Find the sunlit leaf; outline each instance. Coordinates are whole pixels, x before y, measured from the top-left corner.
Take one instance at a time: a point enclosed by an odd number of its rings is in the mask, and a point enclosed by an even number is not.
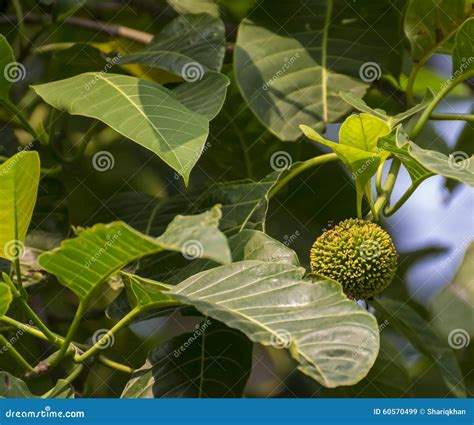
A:
[[[188,181],[190,172],[198,160],[208,134],[209,121],[203,116],[195,113],[184,106],[166,89],[156,83],[122,75],[98,73],[86,73],[70,78],[32,87],[39,96],[56,109],[64,110],[73,115],[82,115],[100,120],[118,132],[153,152]]]
[[[299,363],[299,370],[328,387],[354,384],[366,375],[376,359],[379,339],[377,325],[373,316],[345,297],[339,284],[329,281],[302,281],[305,270],[288,264],[266,263],[255,261],[243,261],[215,268],[198,274],[173,287],[168,294],[182,302],[193,306],[203,314],[241,331],[254,342],[288,349],[293,358]]]
[[[0,258],[4,258],[12,261],[21,255],[22,245],[25,239],[32,215],[36,200],[40,175],[40,162],[38,154],[32,151],[21,151],[0,166]]]

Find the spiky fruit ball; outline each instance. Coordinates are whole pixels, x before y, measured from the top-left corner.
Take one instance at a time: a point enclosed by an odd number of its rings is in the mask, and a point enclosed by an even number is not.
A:
[[[377,224],[359,219],[346,219],[327,231],[316,239],[311,250],[310,260],[311,270],[313,274],[332,279],[340,283],[347,296],[356,299],[368,299],[379,293],[389,286],[396,272],[398,256],[394,245],[388,233]]]

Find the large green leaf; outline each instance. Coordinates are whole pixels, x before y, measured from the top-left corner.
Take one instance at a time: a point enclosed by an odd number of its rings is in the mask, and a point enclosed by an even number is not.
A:
[[[4,316],[7,312],[12,301],[12,296],[10,288],[8,287],[6,283],[0,281],[0,317]]]
[[[77,237],[62,242],[60,247],[50,252],[44,253],[38,259],[40,265],[47,271],[57,276],[59,281],[73,291],[83,301],[88,301],[98,286],[112,274],[138,258],[165,250],[176,251],[180,252],[189,259],[198,258],[210,258],[216,261],[224,263],[229,262],[231,258],[226,238],[218,229],[218,225],[221,214],[220,209],[216,207],[210,211],[196,216],[177,216],[169,225],[164,234],[157,238],[153,238],[138,232],[123,222],[114,222],[106,225],[98,224],[88,229],[81,231]]]
[[[322,132],[328,122],[336,122],[350,111],[351,107],[338,96],[339,91],[350,91],[361,98],[366,91],[370,82],[380,78],[382,71],[398,54],[396,48],[390,48],[399,44],[398,18],[400,11],[396,2],[385,0],[376,1],[362,0],[352,3],[342,0],[299,0],[280,2],[276,7],[273,0],[262,0],[252,14],[240,24],[235,51],[235,62],[237,81],[246,100],[254,112],[269,129],[282,140],[295,140],[302,135],[297,125],[304,123]]]
[[[454,339],[457,333],[461,343],[464,336],[465,340],[465,348],[469,343],[469,337],[474,338],[474,318],[473,314],[474,298],[474,286],[472,283],[472,276],[474,276],[474,243],[471,243],[465,254],[464,258],[452,282],[443,288],[431,301],[430,308],[433,317],[432,322],[441,333],[446,337]],[[453,261],[451,255],[445,262]],[[459,344],[459,348],[463,348],[463,344]],[[456,345],[456,340],[452,342]]]
[[[40,175],[40,162],[38,154],[36,152],[24,150],[18,153],[5,162],[0,167],[0,258],[4,258],[12,261],[16,258],[21,255],[22,245],[28,230],[36,200]]]
[[[205,13],[214,16],[219,16],[219,8],[214,0],[167,0],[168,4],[179,13],[184,14],[191,13],[196,14],[201,13]]]
[[[339,284],[331,281],[303,281],[305,270],[291,265],[256,261],[242,261],[202,272],[173,287],[167,294],[186,304],[192,305],[202,313],[246,334],[252,341],[281,348],[287,348],[292,356],[299,364],[299,370],[328,387],[354,384],[366,375],[375,361],[379,346],[379,336],[376,321],[373,316],[345,297]]]
[[[409,142],[409,151],[412,156],[427,169],[436,174],[451,178],[474,187],[474,159],[463,152],[455,152],[447,156],[439,152],[431,150],[427,150],[420,147],[413,142]]]
[[[455,44],[453,52],[453,75],[455,75],[463,72],[467,72],[474,69],[474,18],[469,18],[456,33],[455,40]]]
[[[12,83],[14,79],[15,74],[18,70],[15,66],[16,63],[13,51],[10,45],[7,40],[4,36],[0,34],[0,101],[3,100],[8,99]]]
[[[466,393],[463,381],[463,376],[454,353],[448,344],[447,340],[441,338],[431,324],[422,317],[406,303],[390,299],[382,299],[373,303],[378,313],[388,322],[390,326],[398,330],[418,350],[429,359],[437,366],[449,390],[457,397],[465,397]]]
[[[55,386],[50,391],[39,397],[32,394],[25,382],[18,378],[6,372],[0,371],[0,398],[74,398],[75,394],[74,388],[72,386],[68,381],[62,379],[58,380]]]
[[[196,326],[196,331],[189,333],[185,333],[166,342],[149,353],[147,361],[143,367],[135,371],[123,392],[122,398],[138,398],[179,397],[206,398],[241,397],[251,370],[252,362],[252,343],[239,331],[231,329],[206,317],[201,324]]]
[[[472,11],[471,1],[461,0],[410,0],[405,17],[404,28],[411,45],[411,55],[415,61],[419,61],[433,53],[446,41],[454,34],[456,30],[463,22]]]
[[[215,17],[205,14],[185,14],[174,19],[159,32],[145,49],[128,55],[121,59],[119,63],[138,63],[158,67],[180,76],[187,81],[196,81],[202,78],[207,69],[218,71],[221,69],[225,52],[225,33],[224,24],[219,17]]]
[[[190,110],[184,106],[166,89],[155,83],[124,75],[97,73],[86,73],[70,78],[32,87],[39,96],[56,109],[64,110],[73,115],[82,115],[100,120],[118,132],[155,153],[165,162],[182,176],[187,184],[192,169],[198,160],[208,134],[209,124],[207,118]]]

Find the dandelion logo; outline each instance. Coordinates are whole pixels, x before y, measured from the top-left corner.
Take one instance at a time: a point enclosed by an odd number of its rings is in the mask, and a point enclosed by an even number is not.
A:
[[[379,64],[374,62],[364,62],[359,69],[359,75],[362,81],[369,83],[373,82],[376,80],[380,79],[382,72],[381,68]]]
[[[195,240],[190,240],[185,242],[182,246],[181,251],[183,256],[188,260],[193,260],[199,258],[203,255],[203,250],[204,250],[203,246],[199,241]]]
[[[194,82],[198,81],[202,79],[204,75],[204,69],[202,65],[197,62],[187,62],[183,67],[181,71],[181,76],[185,81],[190,82]]]
[[[454,329],[449,333],[448,338],[448,343],[452,349],[460,349],[468,347],[470,343],[470,336],[468,332],[466,330],[462,329]]]
[[[24,65],[18,62],[10,62],[5,66],[4,71],[4,76],[6,80],[13,83],[16,82],[23,80],[26,76],[26,69]]]
[[[114,157],[110,152],[104,151],[100,151],[96,153],[95,153],[92,159],[93,168],[96,170],[101,172],[110,170],[114,167],[115,161]]]
[[[278,330],[277,330],[273,333],[272,334],[270,338],[270,342],[273,347],[278,349],[289,348],[291,344],[292,340],[291,334],[286,330],[282,329]]]
[[[451,169],[456,170],[466,170],[469,165],[470,159],[469,155],[465,152],[461,151],[456,151],[449,155],[449,157],[448,162]]]
[[[115,342],[115,338],[113,334],[111,333],[106,329],[99,329],[94,333],[92,337],[92,341],[94,345],[96,344],[98,345],[100,349],[104,350],[109,348],[113,346]]]
[[[377,241],[373,240],[369,240],[362,242],[359,248],[359,252],[362,258],[368,261],[377,258],[381,253],[381,249],[380,245]]]
[[[281,171],[289,168],[292,164],[292,158],[288,152],[284,151],[278,151],[274,153],[273,153],[270,159],[270,164],[273,170],[277,171]]]
[[[23,242],[22,242],[18,240],[12,240],[7,242],[4,246],[4,251],[5,257],[9,258],[10,259],[15,259],[22,258],[24,254],[25,251]]]

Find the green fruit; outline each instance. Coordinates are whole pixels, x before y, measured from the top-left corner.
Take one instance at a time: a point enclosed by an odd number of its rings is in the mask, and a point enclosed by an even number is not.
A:
[[[340,282],[346,295],[355,299],[368,299],[379,293],[388,287],[392,281],[396,271],[398,256],[394,245],[388,233],[377,224],[359,219],[348,219],[341,222],[334,227],[326,231],[315,241],[311,250],[311,273]]]

